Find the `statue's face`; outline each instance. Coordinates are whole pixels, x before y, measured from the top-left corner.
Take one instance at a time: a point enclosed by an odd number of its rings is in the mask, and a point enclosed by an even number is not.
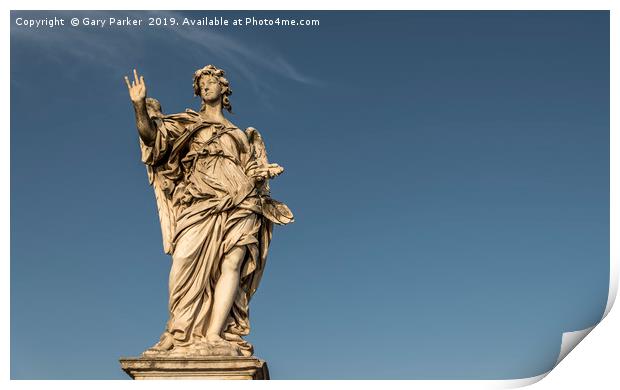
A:
[[[204,102],[216,102],[221,99],[222,95],[222,87],[218,81],[215,77],[208,76],[204,76],[199,79],[200,95]]]

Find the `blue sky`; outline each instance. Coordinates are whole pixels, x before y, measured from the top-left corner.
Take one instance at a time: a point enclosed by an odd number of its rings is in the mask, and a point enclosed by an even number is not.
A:
[[[264,136],[271,160],[287,168],[285,174],[272,182],[273,197],[289,204],[297,220],[292,226],[276,227],[264,277],[251,305],[252,342],[259,357],[267,360],[273,379],[506,379],[537,375],[552,367],[559,351],[562,332],[586,328],[600,319],[606,303],[609,274],[609,13],[600,12],[202,12],[170,13],[165,16],[284,17],[320,19],[320,27],[134,29],[67,27],[38,30],[11,25],[11,373],[12,379],[124,379],[117,358],[138,354],[157,340],[165,325],[169,257],[163,254],[154,197],[140,159],[133,113],[122,77],[136,67],[145,75],[149,95],[159,99],[166,114],[200,107],[191,87],[193,70],[211,63],[226,70],[233,92],[231,121],[243,128],[254,125]],[[164,13],[57,12],[12,12],[11,17],[132,16],[146,18]]]

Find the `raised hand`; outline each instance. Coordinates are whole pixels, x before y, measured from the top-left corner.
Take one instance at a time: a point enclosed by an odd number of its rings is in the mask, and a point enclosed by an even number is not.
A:
[[[127,85],[129,91],[130,99],[135,103],[144,101],[146,97],[146,87],[143,76],[139,76],[135,68],[133,71],[134,76],[134,80],[130,83],[129,79],[126,75],[124,78]]]
[[[126,76],[124,77],[134,109],[136,118],[136,124],[141,140],[148,146],[152,146],[156,136],[156,130],[149,116],[146,105],[146,87],[143,76],[139,77],[136,69],[133,69],[134,79],[130,84],[129,78]]]

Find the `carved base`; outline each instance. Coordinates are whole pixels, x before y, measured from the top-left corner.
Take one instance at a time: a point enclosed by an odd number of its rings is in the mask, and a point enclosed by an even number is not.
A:
[[[162,351],[151,348],[142,353],[142,357],[153,358],[185,358],[222,356],[235,357],[243,356],[242,352],[237,346],[230,342],[209,342],[203,341],[201,342],[195,342],[186,346],[176,346],[172,349]]]
[[[123,358],[119,360],[122,368],[130,377],[137,380],[148,379],[232,379],[263,380],[270,379],[266,362],[255,357],[227,356],[218,356],[182,358],[178,357],[154,357],[148,356],[136,358]]]

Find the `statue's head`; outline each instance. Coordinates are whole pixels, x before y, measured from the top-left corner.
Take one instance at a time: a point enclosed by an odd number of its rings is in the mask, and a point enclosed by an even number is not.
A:
[[[163,116],[162,109],[160,102],[156,99],[155,98],[147,97],[146,100],[146,106],[148,115],[152,118],[155,117],[161,117]]]
[[[198,70],[194,73],[193,87],[195,95],[200,97],[203,105],[216,102],[221,101],[222,107],[232,113],[232,108],[228,96],[232,95],[228,80],[224,78],[225,72],[213,65],[208,65]]]

